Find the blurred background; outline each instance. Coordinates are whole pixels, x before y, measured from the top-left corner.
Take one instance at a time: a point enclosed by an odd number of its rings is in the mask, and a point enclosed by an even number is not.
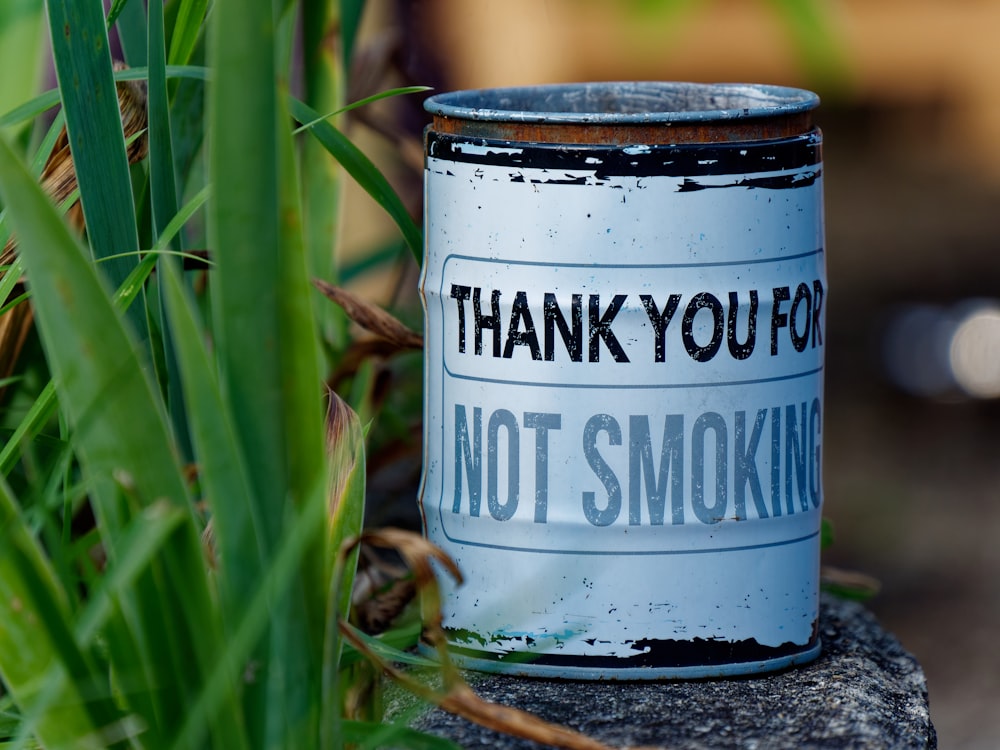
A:
[[[834,525],[835,540],[824,562],[865,572],[881,581],[881,591],[868,606],[920,661],[928,675],[932,713],[942,748],[994,750],[1000,746],[1000,586],[1000,155],[1000,2],[994,0],[585,0],[404,0],[370,3],[352,75],[352,99],[390,85],[418,83],[440,90],[588,80],[744,81],[801,86],[816,90],[824,101],[816,117],[824,132],[829,287],[825,443],[825,513]],[[420,211],[420,131],[427,122],[418,96],[372,108],[356,120],[353,131]],[[345,224],[347,244],[358,251],[392,241],[393,231],[364,196],[347,196],[347,217],[372,216]],[[417,282],[412,268],[390,289],[374,275],[358,274],[353,283],[367,295],[403,310]],[[413,478],[396,462],[377,462],[373,484],[390,496]]]
[[[439,90],[594,80],[667,80],[753,82],[799,86],[816,90],[824,101],[816,116],[824,132],[829,290],[825,422],[825,510],[836,536],[824,562],[870,574],[882,584],[869,606],[924,666],[942,749],[995,750],[1000,746],[1000,542],[1000,166],[1000,0],[369,0],[351,65],[349,102],[393,86],[423,84]],[[420,459],[420,356],[373,362],[363,351],[353,366],[375,368],[380,421],[370,459],[370,523],[415,523]],[[342,281],[420,328],[416,269],[391,222],[360,190],[348,188],[344,205]],[[415,217],[421,215],[422,130],[428,121],[417,94],[356,109],[342,125],[402,193]],[[0,113],[29,98],[45,81],[41,0],[0,0]],[[3,75],[36,54],[40,58],[36,77]]]

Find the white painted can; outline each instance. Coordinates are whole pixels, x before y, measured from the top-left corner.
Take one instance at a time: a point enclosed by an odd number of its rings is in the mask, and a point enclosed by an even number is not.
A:
[[[809,661],[820,652],[817,631],[826,288],[820,134],[811,124],[814,94],[769,86],[665,84],[594,84],[451,93],[427,100],[435,119],[426,140],[426,254],[421,281],[425,310],[425,459],[420,499],[427,536],[455,559],[466,578],[462,587],[444,582],[444,625],[458,662],[471,668],[543,676],[595,679],[683,678],[755,673]]]

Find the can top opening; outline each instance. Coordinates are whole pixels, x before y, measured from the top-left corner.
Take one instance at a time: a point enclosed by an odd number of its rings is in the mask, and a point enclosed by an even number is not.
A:
[[[819,105],[819,96],[807,90],[778,86],[737,83],[635,82],[597,82],[456,91],[435,95],[425,100],[424,108],[434,116],[433,130],[479,137],[550,142],[593,142],[666,143],[745,140],[780,137],[805,132],[812,127],[810,112]]]
[[[809,91],[786,87],[738,83],[708,84],[672,82],[607,82],[456,91],[432,96],[425,101],[425,109],[434,115],[484,121],[627,124],[637,123],[723,120],[741,118],[765,117],[809,111],[818,106],[819,96]]]

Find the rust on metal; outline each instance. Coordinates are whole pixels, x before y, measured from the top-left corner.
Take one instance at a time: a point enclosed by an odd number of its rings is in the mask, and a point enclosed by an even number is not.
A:
[[[512,142],[603,145],[663,145],[755,141],[787,138],[813,130],[813,120],[811,112],[774,117],[734,120],[724,130],[715,123],[684,122],[672,123],[616,124],[507,122],[457,118],[439,115],[434,116],[432,129],[438,133]]]

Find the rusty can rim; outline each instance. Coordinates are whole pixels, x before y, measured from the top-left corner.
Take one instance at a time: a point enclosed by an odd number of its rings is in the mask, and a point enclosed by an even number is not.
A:
[[[805,113],[819,106],[819,97],[811,91],[785,86],[742,83],[706,83],[651,81],[634,82],[596,82],[459,90],[431,96],[425,100],[424,109],[437,117],[486,122],[616,125],[699,123],[765,118]]]

